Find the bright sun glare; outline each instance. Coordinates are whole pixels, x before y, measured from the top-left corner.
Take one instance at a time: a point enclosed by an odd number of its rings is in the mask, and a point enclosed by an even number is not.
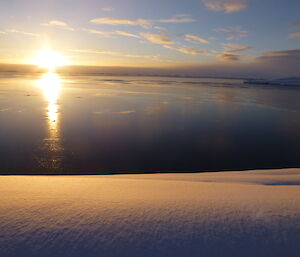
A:
[[[56,120],[57,118],[57,100],[58,100],[61,89],[61,82],[59,76],[56,74],[51,72],[47,72],[49,73],[44,74],[42,78],[37,82],[39,87],[43,90],[44,95],[49,105],[48,106],[48,112],[49,120],[52,122]]]
[[[48,69],[48,71],[54,71],[56,67],[61,66],[67,65],[68,64],[66,58],[62,55],[59,53],[55,52],[50,49],[45,49],[38,53],[38,55],[32,60],[32,64]]]

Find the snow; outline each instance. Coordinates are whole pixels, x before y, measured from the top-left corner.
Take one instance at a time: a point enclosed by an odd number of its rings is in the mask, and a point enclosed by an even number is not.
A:
[[[0,177],[0,256],[7,257],[30,256],[35,257],[78,257],[112,257],[127,256],[134,257],[203,256],[207,257],[226,256],[259,256],[298,256],[300,249],[300,169],[280,170],[179,174],[155,174],[100,176],[12,176]]]

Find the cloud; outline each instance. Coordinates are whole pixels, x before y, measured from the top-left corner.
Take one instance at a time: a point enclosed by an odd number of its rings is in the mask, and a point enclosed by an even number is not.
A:
[[[291,27],[295,29],[300,29],[300,21],[296,21],[298,22],[294,22],[289,24],[290,26]],[[288,35],[288,38],[299,38],[300,36],[300,32],[294,32],[296,33],[292,33]]]
[[[190,17],[190,15],[184,14],[178,14],[171,18],[167,19],[163,19],[157,20],[157,22],[164,23],[187,23],[196,22],[197,20]]]
[[[100,35],[104,37],[112,37],[112,32],[103,31],[91,29],[83,29],[81,30],[87,32],[91,34],[95,34]]]
[[[97,34],[107,38],[111,37],[115,35],[119,35],[129,37],[140,38],[140,36],[136,34],[131,33],[124,31],[119,31],[121,30],[115,31],[110,31],[112,32],[104,31],[97,30],[91,29],[82,29],[82,30],[87,32],[91,34]]]
[[[98,54],[113,55],[119,55],[119,53],[118,52],[110,51],[99,50],[85,49],[74,49],[70,51],[82,53]]]
[[[177,47],[169,45],[165,45],[162,47],[169,49],[177,51],[183,53],[187,54],[194,55],[202,53],[205,53],[205,51],[199,50],[197,49],[193,49],[185,47]]]
[[[298,22],[294,22],[290,24],[291,27],[300,28],[300,21],[296,21]]]
[[[198,41],[198,42],[206,44],[210,42],[209,41],[199,36],[187,34],[184,36],[186,40],[191,40]]]
[[[240,60],[240,56],[242,56],[238,54],[224,53],[222,54],[221,54],[217,56],[219,60],[226,61],[238,61]]]
[[[243,55],[239,54],[236,53],[247,50],[253,48],[249,46],[240,45],[231,43],[230,43],[223,44],[223,46],[225,51],[221,54],[217,55],[217,58],[222,61],[239,61],[240,59]]]
[[[39,34],[23,31],[22,31],[14,29],[9,29],[3,34],[11,33],[15,33],[22,34],[28,36],[38,37],[40,36]]]
[[[293,49],[291,50],[275,51],[269,51],[265,52],[263,56],[259,57],[260,58],[269,58],[286,57],[291,57],[300,58],[300,54],[300,49]],[[299,58],[299,63],[300,61],[300,59]]]
[[[140,26],[144,26],[149,25],[153,22],[151,20],[141,19],[135,19],[137,20],[132,19],[114,18],[98,18],[90,20],[90,22],[97,24],[115,25],[123,25]]]
[[[297,69],[299,73],[300,71],[299,69],[300,65],[300,49],[290,49],[292,50],[273,51],[269,51],[265,52],[262,56],[258,57],[257,58],[258,61],[263,64],[276,67],[278,70],[282,69],[282,71],[287,70],[287,73],[290,69],[291,71]]]
[[[243,30],[242,29],[240,26],[235,26],[237,27],[222,28],[214,30],[216,31],[216,32],[225,34],[227,36],[227,40],[237,40],[241,38],[246,37],[249,35],[249,31]]]
[[[53,20],[51,21],[47,24],[55,26],[60,26],[64,27],[69,26],[64,22],[56,20]]]
[[[47,26],[52,26],[57,27],[68,30],[73,31],[74,31],[74,28],[71,27],[66,23],[62,21],[56,20],[52,20],[47,23],[44,23],[40,25]]]
[[[92,23],[98,24],[113,25],[121,25],[140,26],[145,27],[147,28],[155,23],[185,23],[196,22],[197,20],[190,17],[190,15],[184,14],[179,14],[167,19],[152,20],[146,19],[136,19],[116,18],[107,17],[103,18],[96,18],[89,21]]]
[[[113,32],[115,34],[124,36],[136,38],[140,38],[140,36],[136,34],[131,33],[123,31],[118,31],[120,30]]]
[[[158,33],[141,33],[142,36],[149,41],[156,44],[174,44],[175,42],[171,40],[169,36],[166,31],[162,30]]]
[[[296,33],[289,34],[288,37],[291,38],[299,38],[300,36],[300,32],[296,32]]]
[[[157,63],[157,67],[111,67],[98,67],[99,71],[114,74],[121,74],[125,73],[133,75],[141,74],[148,75],[174,75],[174,74],[186,76],[201,76],[224,77],[255,78],[274,78],[300,76],[300,48],[297,49],[293,49],[278,51],[271,51],[263,53],[260,57],[249,58],[243,62],[236,61],[239,56],[238,54],[224,55],[219,55],[220,60],[226,60],[224,61],[206,62],[196,64],[190,63],[186,58],[184,63],[178,63],[163,67]],[[203,54],[210,54],[210,52],[204,51],[200,56]],[[125,92],[128,94],[137,94],[136,92]],[[173,47],[173,45],[167,45],[167,47]],[[164,61],[166,60],[159,59],[159,61]],[[140,92],[138,94],[145,94]],[[146,95],[151,93],[147,92]]]
[[[4,31],[0,31],[0,34],[8,34]]]
[[[273,51],[269,51],[265,52],[262,56],[256,58],[258,63],[262,65],[267,69],[271,70],[273,74],[279,73],[276,75],[279,76],[278,74],[290,74],[290,76],[299,76],[300,72],[300,49],[289,49],[291,50]]]
[[[110,7],[105,7],[100,9],[105,12],[109,12],[114,11],[114,8]]]
[[[227,54],[228,53],[234,53],[247,50],[253,48],[249,46],[240,45],[231,43],[225,43],[227,44],[223,44],[224,48]]]
[[[74,49],[70,51],[75,52],[91,54],[98,54],[115,56],[120,57],[136,58],[139,59],[139,58],[146,59],[159,60],[159,56],[155,55],[143,55],[129,54],[113,51],[98,50],[86,49]]]
[[[204,5],[209,9],[216,11],[222,11],[226,13],[231,13],[240,11],[246,8],[248,3],[248,0],[203,0]]]
[[[179,48],[177,48],[177,51],[187,54],[195,55],[198,54],[199,54],[203,51],[195,49],[194,49],[183,47]]]

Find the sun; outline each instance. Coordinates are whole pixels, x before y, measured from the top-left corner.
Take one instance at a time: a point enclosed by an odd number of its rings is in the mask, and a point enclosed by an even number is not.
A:
[[[40,51],[35,58],[33,58],[31,63],[38,66],[49,69],[47,70],[49,71],[53,71],[59,66],[64,66],[68,64],[66,57],[57,52],[55,52],[50,49],[46,49],[41,51]]]

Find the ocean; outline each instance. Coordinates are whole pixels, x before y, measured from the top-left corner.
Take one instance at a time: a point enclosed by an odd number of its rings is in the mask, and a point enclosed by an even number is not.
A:
[[[300,167],[300,86],[245,85],[241,79],[128,76],[66,75],[51,73],[40,74],[7,72],[0,74],[0,174],[104,174],[127,173],[182,172],[240,170]]]

